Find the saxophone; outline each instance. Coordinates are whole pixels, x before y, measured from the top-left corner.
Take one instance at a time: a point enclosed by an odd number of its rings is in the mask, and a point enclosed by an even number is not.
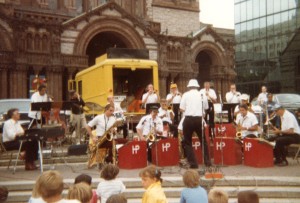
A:
[[[237,129],[236,136],[237,137],[235,138],[242,139],[242,131],[241,133],[242,129],[241,131],[242,126],[239,124],[238,124],[236,129]]]
[[[154,122],[154,126],[152,126],[150,131],[146,137],[146,141],[151,141],[151,142],[155,141],[155,130],[156,126]]]

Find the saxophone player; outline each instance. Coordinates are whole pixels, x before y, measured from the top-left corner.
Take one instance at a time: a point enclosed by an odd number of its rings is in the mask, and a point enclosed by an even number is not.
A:
[[[244,139],[245,137],[252,138],[257,138],[258,136],[258,121],[256,115],[248,111],[248,105],[244,104],[240,104],[239,107],[239,114],[237,114],[236,122],[237,126],[237,132],[240,132],[241,134],[241,138]]]
[[[151,140],[147,139],[150,138],[150,134],[153,138],[154,135],[154,139],[157,139],[156,136],[161,136],[163,132],[163,125],[162,121],[158,116],[158,107],[156,106],[152,106],[150,109],[150,114],[145,116],[141,119],[136,127],[137,132],[140,139],[140,140],[149,142],[148,143],[147,145],[148,155],[148,161],[151,162],[152,160],[150,142]]]

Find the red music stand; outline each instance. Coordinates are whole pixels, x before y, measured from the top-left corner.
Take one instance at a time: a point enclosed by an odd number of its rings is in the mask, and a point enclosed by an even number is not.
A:
[[[258,138],[245,138],[244,141],[244,164],[248,166],[256,167],[261,168],[268,167],[272,167],[274,166],[273,159],[273,146],[262,140]]]
[[[156,142],[158,143],[153,143],[151,151],[152,155],[152,163],[157,165],[158,166],[171,166],[178,165],[179,159],[179,152],[178,139],[176,138],[166,138],[168,139],[163,139]],[[157,156],[157,160],[156,158]]]
[[[233,165],[237,165],[242,164],[242,145],[240,142],[233,138],[223,137],[216,137],[214,140],[214,163],[216,164]],[[222,161],[223,158],[223,163]]]
[[[132,141],[119,148],[118,153],[118,164],[120,168],[125,169],[134,169],[143,168],[147,166],[147,143],[144,141]]]

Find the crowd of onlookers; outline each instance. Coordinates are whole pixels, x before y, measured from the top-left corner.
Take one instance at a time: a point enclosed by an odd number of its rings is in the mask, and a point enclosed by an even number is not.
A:
[[[89,175],[83,174],[80,175],[75,178],[74,185],[70,186],[66,198],[63,198],[64,183],[62,175],[57,171],[46,171],[37,178],[29,203],[80,203],[95,203],[99,202],[104,203],[127,203],[127,199],[124,195],[126,188],[121,180],[117,178],[119,171],[119,167],[109,164],[102,169],[101,174],[102,181],[98,185],[96,191],[91,188],[92,179]],[[228,203],[228,194],[220,189],[212,189],[207,193],[205,189],[200,186],[200,177],[198,171],[190,169],[183,174],[183,182],[185,186],[181,192],[180,203]],[[144,193],[142,199],[142,203],[164,203],[168,202],[164,191],[162,185],[161,171],[156,166],[148,166],[140,171],[139,176],[141,177],[142,185],[146,191]],[[259,203],[259,196],[253,191],[240,191],[237,196],[237,203]],[[0,202],[5,202],[8,196],[8,190],[4,187],[0,187]]]

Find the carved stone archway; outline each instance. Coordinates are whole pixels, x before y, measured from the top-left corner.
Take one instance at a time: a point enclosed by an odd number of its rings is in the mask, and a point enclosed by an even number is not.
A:
[[[129,49],[130,48],[145,48],[145,44],[143,40],[137,31],[130,24],[123,21],[117,18],[114,19],[113,20],[111,16],[109,19],[99,19],[94,21],[87,26],[83,29],[82,29],[75,42],[74,53],[80,55],[85,55],[86,53],[87,47],[90,41],[98,34],[102,32],[112,32],[119,36]]]

